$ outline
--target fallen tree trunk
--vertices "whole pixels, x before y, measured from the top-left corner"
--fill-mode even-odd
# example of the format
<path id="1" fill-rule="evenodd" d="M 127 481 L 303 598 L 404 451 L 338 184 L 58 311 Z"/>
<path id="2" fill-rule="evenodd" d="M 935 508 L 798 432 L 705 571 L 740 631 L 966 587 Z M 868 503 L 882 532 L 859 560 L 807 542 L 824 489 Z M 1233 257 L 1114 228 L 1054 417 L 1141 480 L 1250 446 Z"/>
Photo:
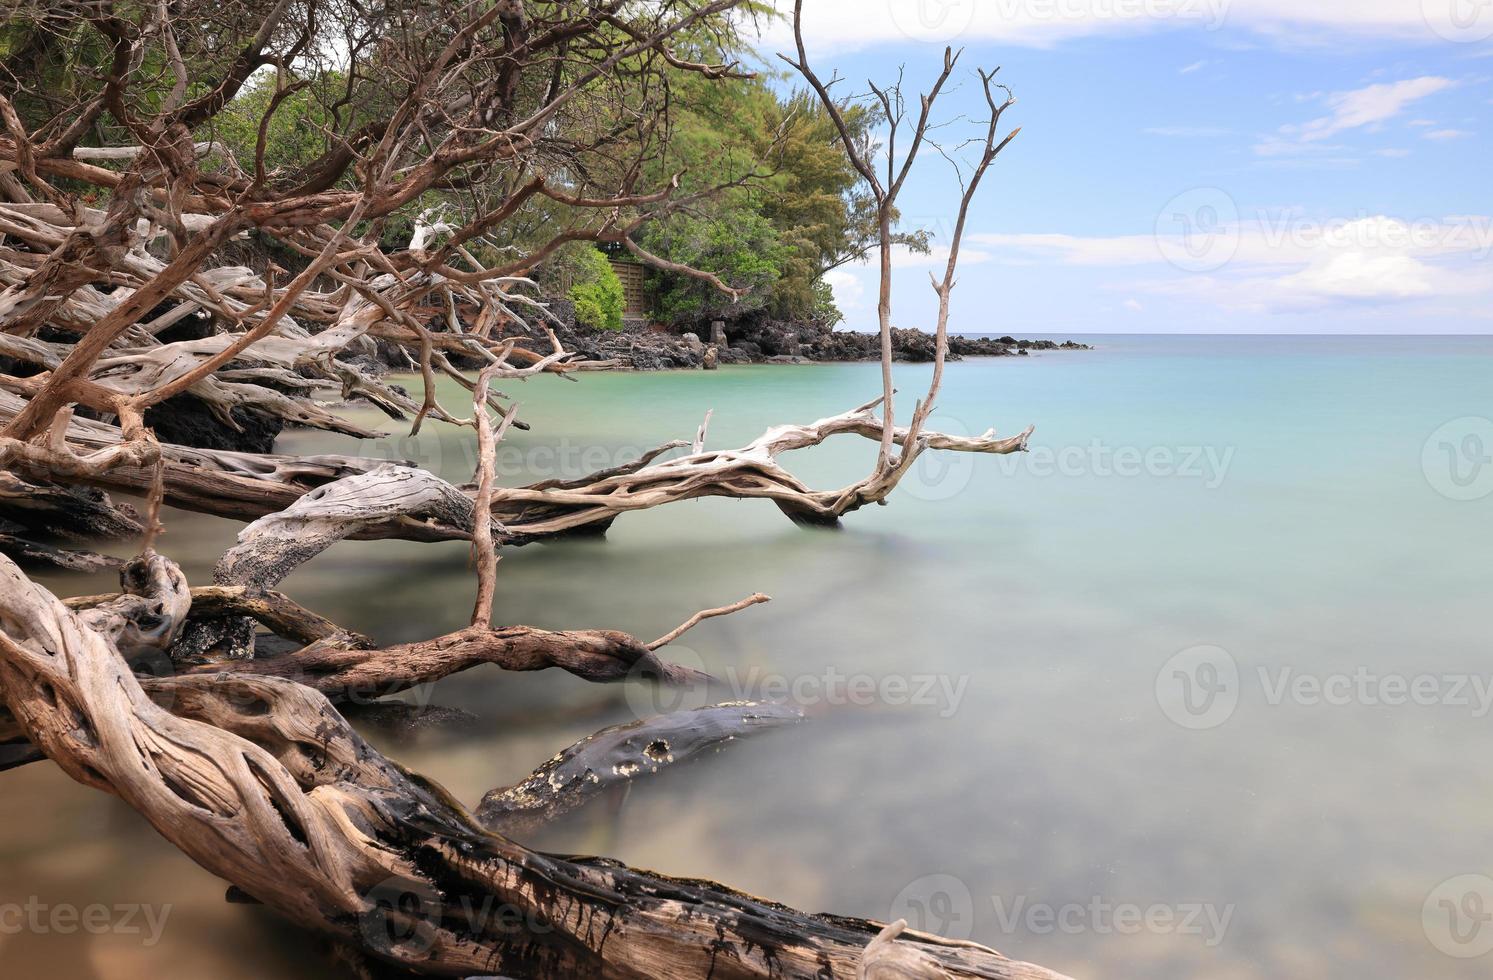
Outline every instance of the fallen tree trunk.
<path id="1" fill-rule="evenodd" d="M 704 497 L 771 500 L 797 521 L 831 524 L 860 507 L 885 499 L 912 461 L 928 450 L 1004 455 L 1026 451 L 1033 428 L 1002 439 L 991 430 L 978 437 L 958 437 L 925 430 L 913 436 L 906 427 L 895 430 L 891 441 L 905 449 L 899 470 L 838 489 L 815 491 L 803 484 L 778 462 L 779 455 L 816 446 L 837 435 L 856 435 L 879 442 L 883 422 L 873 413 L 879 399 L 851 411 L 806 424 L 776 426 L 740 450 L 706 450 L 698 438 L 692 453 L 666 460 L 659 458 L 667 451 L 690 444 L 679 440 L 643 456 L 639 461 L 573 480 L 547 481 L 523 488 L 498 488 L 493 494 L 491 511 L 500 545 L 520 545 L 608 525 L 621 514 Z M 402 468 L 386 461 L 331 455 L 299 457 L 188 449 L 167 444 L 161 447 L 164 500 L 175 507 L 226 517 L 256 519 L 288 509 L 311 491 L 336 481 Z M 347 536 L 359 539 L 401 538 L 426 541 L 466 539 L 470 534 L 470 521 L 460 519 L 465 509 L 452 497 L 454 509 L 416 519 L 362 520 Z M 118 466 L 82 477 L 99 486 L 139 493 L 148 493 L 156 477 L 153 469 Z M 124 443 L 118 427 L 76 418 L 67 429 L 69 441 L 94 452 Z M 0 462 L 17 470 L 55 471 L 4 451 L 0 446 Z M 0 390 L 0 422 L 19 409 L 21 400 Z M 470 500 L 474 489 L 459 489 Z M 427 473 L 419 478 L 442 482 Z"/>

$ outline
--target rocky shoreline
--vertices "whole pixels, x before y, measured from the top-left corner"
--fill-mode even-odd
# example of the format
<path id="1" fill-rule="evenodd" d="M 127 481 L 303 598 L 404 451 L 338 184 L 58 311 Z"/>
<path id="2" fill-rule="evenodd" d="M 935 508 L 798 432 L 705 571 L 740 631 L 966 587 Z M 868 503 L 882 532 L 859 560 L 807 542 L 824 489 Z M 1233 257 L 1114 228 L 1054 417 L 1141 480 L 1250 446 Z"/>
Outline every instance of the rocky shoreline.
<path id="1" fill-rule="evenodd" d="M 574 327 L 566 316 L 561 319 L 567 325 L 557 330 L 564 345 L 589 360 L 616 362 L 620 370 L 711 369 L 721 364 L 847 362 L 880 360 L 879 334 L 826 330 L 818 326 L 770 321 L 714 326 L 709 337 L 688 333 L 678 334 L 635 325 L 616 332 Z M 948 360 L 956 361 L 966 357 L 1025 356 L 1034 351 L 1088 350 L 1092 347 L 1071 341 L 1021 340 L 1008 336 L 998 338 L 950 336 Z M 892 334 L 894 360 L 905 362 L 931 362 L 935 355 L 935 336 L 921 330 L 894 328 Z"/>

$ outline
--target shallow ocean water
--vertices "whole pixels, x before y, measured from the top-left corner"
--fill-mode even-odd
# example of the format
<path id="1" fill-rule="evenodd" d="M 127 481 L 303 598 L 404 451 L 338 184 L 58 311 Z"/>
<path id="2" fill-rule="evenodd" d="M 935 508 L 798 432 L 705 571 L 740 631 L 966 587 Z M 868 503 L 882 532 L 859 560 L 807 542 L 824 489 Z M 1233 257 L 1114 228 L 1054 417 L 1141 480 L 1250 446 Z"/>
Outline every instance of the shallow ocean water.
<path id="1" fill-rule="evenodd" d="M 495 621 L 664 633 L 695 610 L 767 591 L 773 603 L 701 625 L 669 653 L 726 681 L 714 697 L 791 696 L 811 718 L 600 800 L 524 843 L 552 851 L 600 853 L 668 873 L 712 878 L 810 910 L 910 920 L 1076 976 L 1454 978 L 1486 976 L 1493 931 L 1474 917 L 1493 904 L 1487 813 L 1493 801 L 1489 590 L 1493 583 L 1493 495 L 1462 499 L 1493 488 L 1493 338 L 1089 337 L 1099 350 L 951 364 L 936 425 L 956 433 L 1038 426 L 1026 457 L 927 457 L 889 505 L 850 515 L 841 533 L 798 530 L 766 502 L 696 501 L 620 518 L 605 540 L 509 550 L 500 566 Z M 172 905 L 156 944 L 135 933 L 0 932 L 6 977 L 333 976 L 298 932 L 259 909 L 222 903 L 222 886 L 168 846 L 131 812 L 40 764 L 0 777 L 0 903 Z M 710 446 L 740 445 L 774 422 L 812 420 L 869 400 L 880 388 L 875 364 L 543 378 L 508 386 L 534 430 L 510 433 L 499 459 L 502 483 L 580 474 L 694 430 L 711 408 Z M 481 734 L 380 745 L 470 803 L 598 728 L 706 696 L 587 684 L 562 673 L 508 674 L 484 667 L 411 695 L 478 714 Z M 473 581 L 462 544 L 343 543 L 302 568 L 283 587 L 318 612 L 389 643 L 458 627 L 469 614 Z M 469 434 L 439 427 L 429 435 L 367 442 L 301 431 L 282 438 L 281 449 L 415 458 L 461 480 L 473 465 Z M 173 513 L 161 546 L 201 582 L 237 529 L 227 521 Z M 875 444 L 849 435 L 783 460 L 814 486 L 848 483 L 871 464 Z M 107 577 L 40 577 L 64 595 L 108 589 Z M 898 366 L 903 418 L 928 369 Z"/>

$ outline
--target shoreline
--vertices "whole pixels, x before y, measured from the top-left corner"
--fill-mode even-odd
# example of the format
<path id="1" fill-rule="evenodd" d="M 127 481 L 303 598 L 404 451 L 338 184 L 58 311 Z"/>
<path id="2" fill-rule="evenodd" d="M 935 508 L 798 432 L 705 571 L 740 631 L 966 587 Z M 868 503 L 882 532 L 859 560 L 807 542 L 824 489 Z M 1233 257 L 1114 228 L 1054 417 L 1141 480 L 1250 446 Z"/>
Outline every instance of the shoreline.
<path id="1" fill-rule="evenodd" d="M 762 364 L 870 363 L 880 361 L 880 333 L 825 330 L 816 326 L 765 321 L 758 324 L 714 325 L 709 343 L 693 332 L 678 333 L 635 327 L 613 332 L 570 327 L 558 332 L 565 348 L 598 365 L 586 370 L 711 370 L 723 365 Z M 1092 346 L 1071 340 L 1019 339 L 1009 335 L 970 337 L 961 334 L 949 336 L 946 361 L 953 362 L 969 357 L 1022 357 L 1034 352 L 1094 350 Z M 892 328 L 893 361 L 904 363 L 932 363 L 936 357 L 936 337 L 918 329 Z"/>

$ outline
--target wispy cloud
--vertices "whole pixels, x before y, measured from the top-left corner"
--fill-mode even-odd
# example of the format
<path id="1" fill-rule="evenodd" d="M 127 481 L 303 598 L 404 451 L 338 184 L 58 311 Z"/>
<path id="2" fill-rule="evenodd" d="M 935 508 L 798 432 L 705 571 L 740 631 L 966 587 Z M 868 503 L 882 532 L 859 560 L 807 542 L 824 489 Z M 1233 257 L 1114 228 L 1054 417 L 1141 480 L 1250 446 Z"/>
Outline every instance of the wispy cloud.
<path id="1" fill-rule="evenodd" d="M 1404 112 L 1413 103 L 1455 86 L 1454 80 L 1437 76 L 1423 76 L 1396 82 L 1376 84 L 1355 90 L 1333 93 L 1321 98 L 1331 113 L 1300 124 L 1289 124 L 1281 127 L 1276 134 L 1261 141 L 1254 148 L 1259 156 L 1274 156 L 1296 152 L 1310 152 L 1338 135 L 1360 129 L 1374 129 Z"/>
<path id="2" fill-rule="evenodd" d="M 1473 135 L 1471 132 L 1457 129 L 1439 129 L 1424 133 L 1423 137 L 1428 140 L 1439 141 L 1447 141 L 1461 139 Z"/>
<path id="3" fill-rule="evenodd" d="M 1180 69 L 1179 74 L 1185 75 L 1197 72 L 1203 68 L 1208 64 L 1207 60 L 1199 60 Z"/>
<path id="4" fill-rule="evenodd" d="M 1220 46 L 1242 47 L 1259 40 L 1287 48 L 1339 45 L 1353 38 L 1431 43 L 1445 41 L 1456 26 L 1454 3 L 1426 5 L 1412 0 L 1127 0 L 818 0 L 804 5 L 805 32 L 810 45 L 821 51 L 840 51 L 911 42 L 975 44 L 987 41 L 1047 48 L 1068 39 L 1107 34 L 1132 34 L 1179 28 L 1215 33 Z M 768 48 L 785 51 L 792 34 L 784 19 L 766 22 L 763 41 Z M 780 13 L 792 14 L 792 0 L 773 0 Z"/>
<path id="5" fill-rule="evenodd" d="M 1124 268 L 1127 289 L 1172 296 L 1192 296 L 1231 310 L 1282 312 L 1370 302 L 1389 303 L 1441 296 L 1487 294 L 1493 286 L 1493 216 L 1456 216 L 1412 222 L 1380 215 L 1328 220 L 1308 219 L 1296 212 L 1262 213 L 1250 220 L 1212 226 L 1189 234 L 1095 237 L 1054 234 L 983 234 L 972 236 L 974 242 L 995 252 L 995 261 L 1025 262 L 1034 259 L 1075 267 Z M 1177 266 L 1178 256 L 1206 254 L 1211 248 L 1221 259 L 1200 272 Z"/>

